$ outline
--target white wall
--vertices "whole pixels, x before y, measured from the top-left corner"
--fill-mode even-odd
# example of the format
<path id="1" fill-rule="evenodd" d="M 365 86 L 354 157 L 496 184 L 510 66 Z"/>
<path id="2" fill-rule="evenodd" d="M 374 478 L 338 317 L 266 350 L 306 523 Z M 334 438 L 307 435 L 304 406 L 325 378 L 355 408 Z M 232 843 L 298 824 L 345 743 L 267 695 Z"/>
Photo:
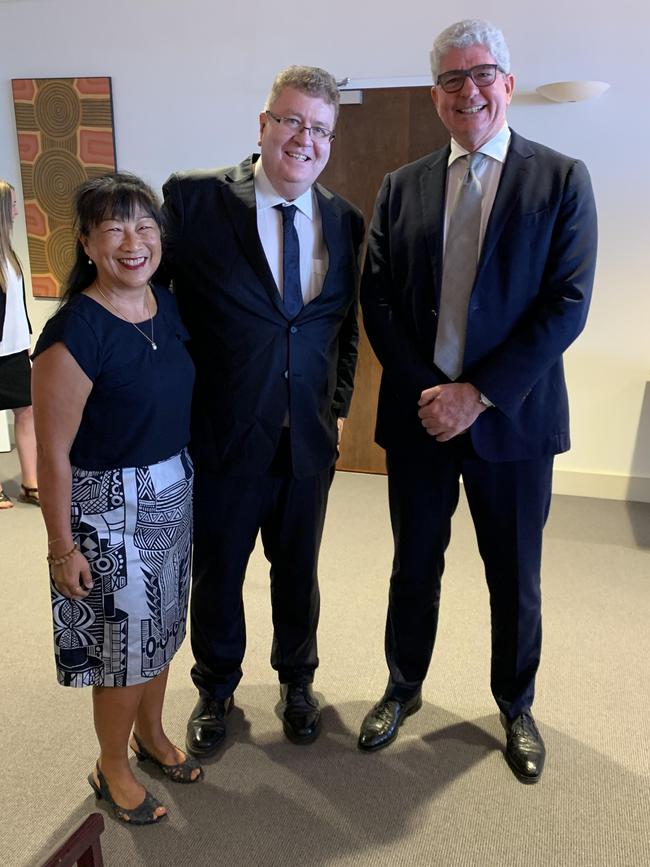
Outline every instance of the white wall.
<path id="1" fill-rule="evenodd" d="M 158 188 L 172 170 L 237 162 L 256 147 L 257 116 L 275 71 L 291 62 L 324 66 L 339 78 L 368 79 L 427 75 L 431 37 L 454 19 L 482 14 L 503 27 L 510 45 L 518 94 L 508 118 L 520 133 L 585 160 L 591 172 L 599 208 L 601 241 L 593 306 L 586 331 L 567 354 L 567 370 L 572 399 L 573 450 L 557 460 L 556 491 L 650 501 L 650 294 L 648 286 L 650 230 L 647 146 L 650 130 L 647 94 L 649 5 L 643 0 L 623 0 L 605 9 L 589 0 L 553 0 L 531 5 L 502 0 L 455 4 L 452 17 L 427 0 L 331 1 L 319 4 L 272 4 L 265 0 L 248 0 L 240 5 L 206 0 L 112 0 L 111 4 L 89 0 L 1 0 L 0 7 L 0 175 L 21 189 L 10 79 L 24 77 L 108 75 L 112 77 L 118 166 L 139 173 Z M 567 78 L 609 80 L 612 89 L 597 101 L 570 105 L 551 104 L 533 96 L 536 85 Z M 53 301 L 30 300 L 30 313 L 38 330 L 54 307 Z M 24 263 L 28 260 L 23 221 L 17 221 L 16 244 Z"/>

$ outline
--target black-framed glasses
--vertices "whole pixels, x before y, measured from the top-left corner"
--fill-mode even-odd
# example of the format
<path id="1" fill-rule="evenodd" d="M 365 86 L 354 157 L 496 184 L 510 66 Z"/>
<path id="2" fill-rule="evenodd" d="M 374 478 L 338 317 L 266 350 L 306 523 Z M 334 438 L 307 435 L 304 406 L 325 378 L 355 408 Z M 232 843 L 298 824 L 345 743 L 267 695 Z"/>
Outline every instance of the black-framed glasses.
<path id="1" fill-rule="evenodd" d="M 291 116 L 278 116 L 269 110 L 265 110 L 265 114 L 276 122 L 295 134 L 304 131 L 308 132 L 312 140 L 321 141 L 333 141 L 335 137 L 335 133 L 328 128 L 317 125 L 307 126 L 298 118 Z"/>
<path id="2" fill-rule="evenodd" d="M 435 83 L 442 88 L 444 92 L 449 93 L 458 92 L 463 88 L 466 78 L 470 78 L 477 87 L 482 88 L 491 86 L 495 82 L 497 71 L 504 72 L 497 64 L 480 64 L 466 70 L 460 69 L 447 71 L 439 75 Z"/>

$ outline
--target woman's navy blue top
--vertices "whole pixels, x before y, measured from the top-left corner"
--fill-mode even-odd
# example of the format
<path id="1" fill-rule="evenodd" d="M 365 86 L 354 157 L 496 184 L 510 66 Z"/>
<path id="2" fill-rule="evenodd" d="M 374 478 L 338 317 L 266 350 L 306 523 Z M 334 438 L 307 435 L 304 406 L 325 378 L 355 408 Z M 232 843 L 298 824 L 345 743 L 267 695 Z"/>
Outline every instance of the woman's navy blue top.
<path id="1" fill-rule="evenodd" d="M 91 470 L 146 466 L 174 456 L 188 444 L 194 367 L 185 345 L 190 336 L 180 320 L 174 297 L 165 288 L 153 288 L 158 308 L 153 320 L 155 349 L 132 324 L 120 318 L 86 295 L 75 296 L 47 322 L 33 353 L 33 358 L 55 343 L 62 342 L 91 381 L 93 387 L 83 411 L 81 422 L 70 452 L 70 461 L 73 466 Z M 137 325 L 147 336 L 151 337 L 151 319 Z"/>

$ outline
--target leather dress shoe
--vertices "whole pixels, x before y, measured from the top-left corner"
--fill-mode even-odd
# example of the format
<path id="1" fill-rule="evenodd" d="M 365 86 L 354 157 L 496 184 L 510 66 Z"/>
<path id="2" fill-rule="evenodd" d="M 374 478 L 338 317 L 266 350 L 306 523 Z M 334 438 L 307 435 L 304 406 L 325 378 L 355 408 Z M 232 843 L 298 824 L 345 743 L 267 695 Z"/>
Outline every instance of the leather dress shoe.
<path id="1" fill-rule="evenodd" d="M 310 683 L 282 683 L 280 687 L 283 727 L 285 735 L 292 742 L 299 745 L 311 743 L 318 737 L 321 725 L 319 704 L 313 693 Z"/>
<path id="2" fill-rule="evenodd" d="M 505 755 L 508 763 L 515 776 L 522 782 L 528 784 L 537 782 L 541 778 L 545 759 L 545 745 L 532 716 L 529 712 L 525 712 L 510 720 L 502 713 L 501 721 L 507 734 L 507 739 Z"/>
<path id="3" fill-rule="evenodd" d="M 209 757 L 215 753 L 225 738 L 226 728 L 225 718 L 227 714 L 233 707 L 233 697 L 231 696 L 226 699 L 215 699 L 205 696 L 200 696 L 198 701 L 192 712 L 187 724 L 186 745 L 187 751 L 196 757 L 203 758 Z"/>
<path id="4" fill-rule="evenodd" d="M 372 751 L 380 749 L 390 744 L 397 736 L 398 730 L 405 718 L 417 712 L 422 706 L 422 700 L 421 693 L 418 693 L 403 703 L 395 699 L 384 698 L 373 707 L 363 720 L 358 741 L 358 746 L 361 750 Z"/>

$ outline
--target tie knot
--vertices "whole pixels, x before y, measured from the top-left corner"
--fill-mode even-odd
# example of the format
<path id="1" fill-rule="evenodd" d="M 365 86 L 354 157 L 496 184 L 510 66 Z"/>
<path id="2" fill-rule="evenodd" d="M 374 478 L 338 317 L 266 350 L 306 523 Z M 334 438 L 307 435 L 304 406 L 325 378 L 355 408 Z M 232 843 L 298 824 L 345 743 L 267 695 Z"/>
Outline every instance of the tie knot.
<path id="1" fill-rule="evenodd" d="M 293 224 L 295 215 L 297 208 L 295 205 L 285 205 L 279 204 L 272 207 L 281 212 L 283 220 L 283 223 Z"/>
<path id="2" fill-rule="evenodd" d="M 482 152 L 475 152 L 467 155 L 467 178 L 475 177 L 475 172 L 480 165 L 483 160 L 485 156 Z"/>

